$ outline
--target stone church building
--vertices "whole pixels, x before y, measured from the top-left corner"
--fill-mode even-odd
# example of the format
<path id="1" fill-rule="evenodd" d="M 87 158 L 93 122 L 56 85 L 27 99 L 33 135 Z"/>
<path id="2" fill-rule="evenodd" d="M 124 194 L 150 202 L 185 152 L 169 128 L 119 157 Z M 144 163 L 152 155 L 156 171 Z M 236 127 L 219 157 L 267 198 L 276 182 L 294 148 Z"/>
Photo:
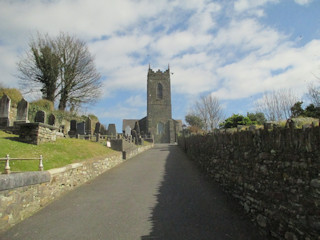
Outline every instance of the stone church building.
<path id="1" fill-rule="evenodd" d="M 147 78 L 147 116 L 139 120 L 135 119 L 123 119 L 123 131 L 125 132 L 129 127 L 133 130 L 137 121 L 139 124 L 141 134 L 152 135 L 155 143 L 172 143 L 176 142 L 178 132 L 182 130 L 182 121 L 172 119 L 171 94 L 170 71 L 169 65 L 167 70 L 163 72 L 159 70 L 155 72 L 149 67 Z"/>

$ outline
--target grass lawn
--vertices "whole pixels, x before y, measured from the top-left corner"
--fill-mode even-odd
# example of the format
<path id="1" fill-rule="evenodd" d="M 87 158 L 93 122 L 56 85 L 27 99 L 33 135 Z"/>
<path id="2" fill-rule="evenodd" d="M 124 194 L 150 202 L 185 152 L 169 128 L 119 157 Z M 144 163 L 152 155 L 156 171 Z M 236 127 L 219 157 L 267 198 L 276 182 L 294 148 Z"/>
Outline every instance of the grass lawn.
<path id="1" fill-rule="evenodd" d="M 8 153 L 13 158 L 38 158 L 41 154 L 43 157 L 44 170 L 47 170 L 64 166 L 68 164 L 99 157 L 103 157 L 117 152 L 106 147 L 101 144 L 84 140 L 67 138 L 69 139 L 59 139 L 55 142 L 49 143 L 44 143 L 40 145 L 33 145 L 24 143 L 17 141 L 18 137 L 17 135 L 8 134 L 0 130 L 0 158 L 5 158 Z M 14 160 L 10 162 L 11 171 L 38 171 L 39 160 L 22 161 L 20 160 Z M 4 172 L 5 161 L 0 161 L 0 172 Z"/>

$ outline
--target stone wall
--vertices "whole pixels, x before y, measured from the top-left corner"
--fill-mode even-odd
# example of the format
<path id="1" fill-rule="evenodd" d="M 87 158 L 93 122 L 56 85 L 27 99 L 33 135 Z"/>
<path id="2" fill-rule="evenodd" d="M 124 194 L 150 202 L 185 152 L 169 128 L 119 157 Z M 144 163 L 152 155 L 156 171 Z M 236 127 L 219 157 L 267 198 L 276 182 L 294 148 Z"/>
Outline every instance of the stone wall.
<path id="1" fill-rule="evenodd" d="M 123 162 L 122 156 L 122 152 L 117 152 L 104 159 L 98 160 L 94 160 L 71 164 L 64 167 L 41 172 L 34 172 L 16 173 L 8 175 L 0 174 L 0 232 L 5 230 L 17 223 L 30 216 L 38 210 L 63 194 L 88 181 L 89 180 L 94 178 L 109 169 Z M 132 157 L 152 147 L 154 145 L 149 145 L 138 148 L 140 149 L 129 154 Z"/>
<path id="2" fill-rule="evenodd" d="M 38 145 L 41 143 L 48 142 L 52 142 L 56 141 L 57 133 L 58 128 L 57 128 L 53 126 L 41 123 L 25 123 L 20 125 L 19 136 L 19 140 L 23 142 Z"/>
<path id="3" fill-rule="evenodd" d="M 238 200 L 248 214 L 253 218 L 260 229 L 268 238 L 285 239 L 320 239 L 320 139 L 320 131 L 319 127 L 304 129 L 276 129 L 272 131 L 264 130 L 237 132 L 232 134 L 224 133 L 217 133 L 212 135 L 183 137 L 179 137 L 179 144 L 187 153 L 190 158 L 196 162 L 230 194 Z"/>

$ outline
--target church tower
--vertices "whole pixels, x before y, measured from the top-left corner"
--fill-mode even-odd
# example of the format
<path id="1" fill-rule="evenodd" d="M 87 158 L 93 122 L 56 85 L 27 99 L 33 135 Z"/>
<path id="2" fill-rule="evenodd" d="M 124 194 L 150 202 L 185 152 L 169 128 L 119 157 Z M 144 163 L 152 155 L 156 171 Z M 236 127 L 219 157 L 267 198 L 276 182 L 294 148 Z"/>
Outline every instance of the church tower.
<path id="1" fill-rule="evenodd" d="M 155 143 L 171 143 L 175 142 L 175 123 L 172 118 L 171 99 L 170 71 L 169 66 L 167 70 L 163 72 L 159 70 L 155 72 L 149 67 L 147 81 L 147 131 L 153 135 Z"/>

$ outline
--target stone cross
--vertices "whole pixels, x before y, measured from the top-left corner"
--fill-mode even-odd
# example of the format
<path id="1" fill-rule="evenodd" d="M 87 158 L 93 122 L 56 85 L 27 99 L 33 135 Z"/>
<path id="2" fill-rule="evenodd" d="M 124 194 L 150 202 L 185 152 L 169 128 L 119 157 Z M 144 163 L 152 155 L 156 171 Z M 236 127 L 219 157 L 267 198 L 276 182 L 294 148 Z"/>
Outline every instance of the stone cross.
<path id="1" fill-rule="evenodd" d="M 4 94 L 1 99 L 0 102 L 0 126 L 4 126 L 5 127 L 10 125 L 9 117 L 10 113 L 11 99 L 5 94 Z"/>
<path id="2" fill-rule="evenodd" d="M 17 117 L 16 119 L 17 121 L 28 122 L 28 113 L 29 103 L 24 99 L 23 99 L 18 103 L 17 108 Z"/>
<path id="3" fill-rule="evenodd" d="M 35 120 L 33 121 L 41 123 L 45 123 L 46 115 L 46 113 L 44 111 L 40 110 L 36 113 Z"/>

